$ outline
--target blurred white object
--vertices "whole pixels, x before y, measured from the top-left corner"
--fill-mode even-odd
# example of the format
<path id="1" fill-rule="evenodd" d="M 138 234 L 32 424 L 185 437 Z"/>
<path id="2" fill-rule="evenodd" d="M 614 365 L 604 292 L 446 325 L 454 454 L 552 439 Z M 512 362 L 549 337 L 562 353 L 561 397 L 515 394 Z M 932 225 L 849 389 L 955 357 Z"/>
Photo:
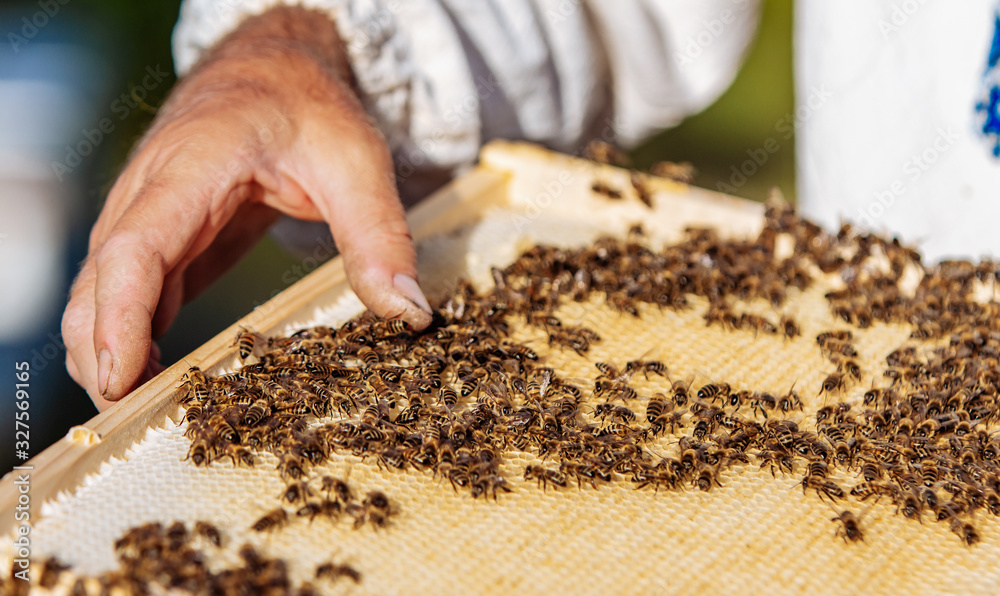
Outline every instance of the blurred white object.
<path id="1" fill-rule="evenodd" d="M 983 85 L 995 29 L 997 4 L 994 0 L 970 0 L 962 2 L 934 2 L 923 0 L 802 0 L 797 3 L 796 53 L 796 84 L 800 113 L 806 116 L 797 121 L 798 196 L 804 214 L 835 230 L 842 218 L 876 231 L 901 235 L 904 242 L 915 243 L 929 260 L 952 256 L 968 258 L 1000 253 L 1000 234 L 995 233 L 1000 216 L 1000 160 L 993 155 L 996 139 L 982 133 L 984 115 L 975 108 L 985 92 Z M 823 89 L 825 100 L 812 110 L 806 103 L 813 89 Z"/>
<path id="2" fill-rule="evenodd" d="M 63 289 L 68 272 L 66 268 L 69 231 L 77 211 L 80 177 L 60 175 L 54 166 L 64 160 L 68 145 L 77 145 L 93 107 L 80 87 L 91 84 L 87 79 L 95 75 L 93 64 L 81 48 L 43 43 L 36 40 L 18 52 L 0 54 L 0 288 L 0 343 L 13 343 L 30 340 L 45 333 L 66 301 Z"/>
<path id="3" fill-rule="evenodd" d="M 594 135 L 630 146 L 706 107 L 730 85 L 754 36 L 760 0 L 495 0 L 480 2 L 447 0 L 305 0 L 301 5 L 330 13 L 347 48 L 365 104 L 389 142 L 400 168 L 416 169 L 453 168 L 473 162 L 482 143 L 494 138 L 511 138 L 538 142 L 561 151 L 576 152 Z M 281 4 L 301 4 L 290 0 L 185 0 L 172 42 L 178 74 L 186 73 L 199 57 L 245 18 Z"/>

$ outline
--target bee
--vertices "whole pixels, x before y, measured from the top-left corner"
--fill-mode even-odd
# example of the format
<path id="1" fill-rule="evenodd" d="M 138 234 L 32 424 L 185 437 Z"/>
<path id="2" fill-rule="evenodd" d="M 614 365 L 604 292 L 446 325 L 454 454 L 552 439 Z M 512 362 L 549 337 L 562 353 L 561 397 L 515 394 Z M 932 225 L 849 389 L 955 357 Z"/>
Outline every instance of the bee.
<path id="1" fill-rule="evenodd" d="M 322 478 L 321 483 L 321 490 L 325 492 L 328 498 L 333 494 L 339 502 L 345 505 L 353 500 L 353 493 L 348 483 L 344 480 L 327 475 Z"/>
<path id="2" fill-rule="evenodd" d="M 980 541 L 979 535 L 972 523 L 964 522 L 957 518 L 955 518 L 951 521 L 950 530 L 958 536 L 965 545 L 972 546 Z"/>
<path id="3" fill-rule="evenodd" d="M 313 491 L 305 481 L 301 481 L 299 482 L 293 482 L 287 485 L 286 489 L 282 495 L 282 499 L 291 506 L 301 502 L 305 502 L 309 497 L 313 495 Z"/>
<path id="4" fill-rule="evenodd" d="M 893 485 L 868 481 L 859 484 L 853 487 L 850 492 L 850 496 L 859 497 L 863 502 L 869 498 L 875 497 L 876 502 L 884 496 L 894 498 L 898 490 Z"/>
<path id="5" fill-rule="evenodd" d="M 458 393 L 453 388 L 446 386 L 441 389 L 439 393 L 439 398 L 441 403 L 448 408 L 454 407 L 458 402 Z"/>
<path id="6" fill-rule="evenodd" d="M 245 328 L 241 327 L 233 343 L 233 345 L 237 346 L 239 355 L 241 361 L 245 361 L 253 352 L 256 340 L 256 334 Z"/>
<path id="7" fill-rule="evenodd" d="M 860 367 L 856 361 L 848 359 L 849 360 L 843 360 L 838 363 L 837 369 L 839 373 L 843 373 L 856 380 L 857 382 L 861 380 L 862 375 Z"/>
<path id="8" fill-rule="evenodd" d="M 751 407 L 752 412 L 765 418 L 768 418 L 768 410 L 773 411 L 777 406 L 777 399 L 769 393 L 764 392 L 762 393 L 754 393 L 749 397 L 752 402 Z"/>
<path id="9" fill-rule="evenodd" d="M 594 193 L 605 196 L 606 198 L 614 200 L 619 200 L 622 198 L 622 194 L 621 190 L 612 187 L 606 182 L 602 180 L 596 180 L 591 184 L 591 189 Z"/>
<path id="10" fill-rule="evenodd" d="M 654 163 L 649 170 L 654 176 L 665 178 L 686 184 L 690 184 L 694 181 L 695 169 L 690 162 L 678 162 L 663 161 Z"/>
<path id="11" fill-rule="evenodd" d="M 624 371 L 620 371 L 615 365 L 604 362 L 596 362 L 595 367 L 602 373 L 597 378 L 597 380 L 605 379 L 613 383 L 618 383 L 626 381 L 631 375 L 632 371 L 627 369 Z"/>
<path id="12" fill-rule="evenodd" d="M 632 171 L 630 177 L 630 181 L 636 193 L 637 198 L 645 205 L 650 208 L 653 208 L 652 194 L 645 182 L 644 177 L 642 174 L 636 171 Z"/>
<path id="13" fill-rule="evenodd" d="M 782 316 L 779 321 L 779 325 L 778 325 L 786 339 L 791 339 L 801 335 L 801 331 L 795 321 L 789 317 Z"/>
<path id="14" fill-rule="evenodd" d="M 845 510 L 835 517 L 830 520 L 841 523 L 835 534 L 835 537 L 842 537 L 846 543 L 848 541 L 853 542 L 864 541 L 864 536 L 860 524 L 860 520 L 849 510 Z"/>
<path id="15" fill-rule="evenodd" d="M 650 424 L 649 430 L 652 436 L 656 436 L 663 432 L 665 429 L 669 428 L 671 433 L 676 432 L 676 427 L 683 427 L 681 421 L 684 413 L 677 411 L 662 414 L 656 418 Z"/>
<path id="16" fill-rule="evenodd" d="M 263 398 L 259 398 L 252 403 L 245 413 L 242 420 L 243 424 L 247 426 L 256 426 L 269 414 L 271 409 L 268 400 Z"/>
<path id="17" fill-rule="evenodd" d="M 235 466 L 244 465 L 248 467 L 254 467 L 256 463 L 256 459 L 252 451 L 242 445 L 230 443 L 224 449 L 221 456 L 230 459 Z"/>
<path id="18" fill-rule="evenodd" d="M 261 517 L 253 524 L 252 529 L 257 532 L 272 531 L 282 528 L 287 524 L 288 520 L 287 512 L 283 508 L 278 508 Z"/>
<path id="19" fill-rule="evenodd" d="M 390 336 L 410 335 L 412 333 L 412 329 L 406 321 L 399 319 L 390 319 L 392 320 L 383 321 L 381 327 L 385 335 Z"/>
<path id="20" fill-rule="evenodd" d="M 832 501 L 844 498 L 844 491 L 834 482 L 812 476 L 807 476 L 802 483 L 804 491 L 808 489 L 814 489 L 821 498 L 825 496 Z"/>
<path id="21" fill-rule="evenodd" d="M 524 480 L 536 479 L 544 491 L 549 483 L 559 487 L 567 487 L 566 475 L 558 471 L 549 469 L 536 465 L 529 465 L 525 467 Z"/>
<path id="22" fill-rule="evenodd" d="M 921 516 L 922 506 L 921 501 L 915 492 L 911 491 L 903 496 L 901 502 L 897 503 L 896 513 L 902 512 L 904 516 L 909 519 L 915 519 L 922 523 Z"/>
<path id="23" fill-rule="evenodd" d="M 853 341 L 853 333 L 849 330 L 836 330 L 834 331 L 829 331 L 818 334 L 816 338 L 817 343 L 822 346 L 832 340 L 839 341 Z"/>
<path id="24" fill-rule="evenodd" d="M 594 140 L 589 142 L 585 148 L 584 153 L 586 158 L 599 163 L 604 164 L 620 166 L 626 166 L 630 163 L 630 159 L 623 151 L 612 144 L 605 141 L 598 140 Z"/>
<path id="25" fill-rule="evenodd" d="M 667 379 L 667 366 L 663 363 L 659 361 L 652 361 L 634 360 L 627 363 L 625 371 L 628 374 L 632 374 L 638 371 L 642 371 L 645 378 L 649 379 L 647 374 L 652 373 Z"/>
<path id="26" fill-rule="evenodd" d="M 529 400 L 537 403 L 543 400 L 546 396 L 551 385 L 552 377 L 551 369 L 545 369 L 539 374 L 534 375 L 528 384 L 526 394 Z"/>
<path id="27" fill-rule="evenodd" d="M 667 408 L 667 398 L 661 393 L 657 393 L 650 397 L 647 403 L 645 414 L 648 422 L 651 424 L 662 415 L 665 410 L 672 409 L 673 404 L 671 402 L 671 408 Z"/>
<path id="28" fill-rule="evenodd" d="M 208 436 L 204 434 L 198 434 L 192 442 L 186 459 L 190 459 L 195 466 L 209 465 L 214 457 L 214 450 Z"/>
<path id="29" fill-rule="evenodd" d="M 587 482 L 596 490 L 596 480 L 600 479 L 607 482 L 611 480 L 611 475 L 601 470 L 592 464 L 564 461 L 560 465 L 559 473 L 565 474 L 570 474 L 576 477 L 578 484 L 578 488 L 582 488 L 582 483 Z"/>
<path id="30" fill-rule="evenodd" d="M 843 374 L 839 373 L 832 373 L 824 379 L 818 395 L 825 393 L 831 393 L 841 391 L 845 388 L 845 384 Z"/>
<path id="31" fill-rule="evenodd" d="M 48 557 L 43 564 L 39 585 L 47 590 L 51 590 L 55 588 L 59 582 L 59 579 L 63 572 L 69 570 L 70 566 L 62 563 L 54 557 Z"/>
<path id="32" fill-rule="evenodd" d="M 675 381 L 672 385 L 672 398 L 676 406 L 677 407 L 681 408 L 685 407 L 690 400 L 689 385 L 684 381 Z"/>
<path id="33" fill-rule="evenodd" d="M 722 486 L 718 481 L 716 468 L 708 465 L 702 465 L 698 470 L 698 474 L 693 483 L 702 491 L 710 491 L 713 484 L 722 487 Z"/>
<path id="34" fill-rule="evenodd" d="M 620 406 L 607 403 L 602 403 L 595 406 L 594 413 L 596 417 L 602 420 L 610 419 L 625 422 L 633 422 L 636 417 L 634 412 L 625 406 Z"/>
<path id="35" fill-rule="evenodd" d="M 316 567 L 315 574 L 315 579 L 327 579 L 331 581 L 336 581 L 342 578 L 346 578 L 352 581 L 356 584 L 360 583 L 362 577 L 361 573 L 349 565 L 345 564 L 336 564 L 327 562 Z"/>
<path id="36" fill-rule="evenodd" d="M 182 376 L 183 381 L 181 386 L 187 386 L 189 390 L 185 397 L 180 400 L 184 403 L 188 403 L 192 401 L 203 403 L 208 401 L 210 397 L 206 378 L 203 372 L 197 367 L 192 367 Z"/>
<path id="37" fill-rule="evenodd" d="M 377 527 L 384 527 L 388 524 L 388 520 L 391 513 L 391 506 L 388 498 L 381 491 L 370 491 L 366 496 L 362 504 L 365 514 L 365 518 Z"/>
<path id="38" fill-rule="evenodd" d="M 195 533 L 203 537 L 217 547 L 222 547 L 222 541 L 221 534 L 217 527 L 205 521 L 196 521 L 194 528 Z"/>
<path id="39" fill-rule="evenodd" d="M 189 423 L 189 424 L 202 419 L 205 413 L 203 402 L 197 401 L 192 401 L 185 411 L 185 421 Z"/>
<path id="40" fill-rule="evenodd" d="M 699 399 L 707 401 L 714 401 L 719 400 L 724 402 L 731 392 L 731 386 L 725 383 L 713 383 L 704 385 L 698 390 L 697 395 Z"/>

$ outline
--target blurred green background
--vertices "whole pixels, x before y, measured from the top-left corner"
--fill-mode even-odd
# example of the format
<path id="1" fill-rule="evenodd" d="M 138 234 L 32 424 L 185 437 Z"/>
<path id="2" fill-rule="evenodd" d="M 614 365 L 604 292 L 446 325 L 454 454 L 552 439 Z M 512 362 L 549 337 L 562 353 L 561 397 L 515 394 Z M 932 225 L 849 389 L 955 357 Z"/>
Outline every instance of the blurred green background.
<path id="1" fill-rule="evenodd" d="M 776 125 L 794 110 L 792 74 L 792 0 L 765 0 L 763 15 L 755 45 L 736 81 L 720 100 L 704 112 L 647 141 L 631 154 L 640 168 L 660 160 L 691 161 L 698 170 L 695 184 L 716 190 L 725 189 L 742 196 L 761 201 L 773 185 L 782 188 L 786 197 L 794 198 L 794 139 L 786 140 Z M 82 189 L 82 208 L 71 236 L 70 271 L 85 255 L 87 236 L 104 199 L 133 143 L 139 138 L 168 93 L 173 79 L 163 82 L 147 93 L 136 93 L 148 66 L 173 72 L 169 40 L 180 6 L 179 0 L 139 2 L 132 0 L 68 0 L 34 43 L 45 39 L 90 49 L 99 65 L 89 90 L 94 127 L 122 94 L 143 95 L 139 108 L 131 111 L 70 180 Z M 179 359 L 285 287 L 298 261 L 266 238 L 219 282 L 183 309 L 170 332 L 160 340 L 166 365 Z M 64 435 L 67 429 L 97 414 L 86 394 L 67 376 L 60 356 L 55 364 L 36 374 L 33 413 L 44 408 L 43 424 L 32 426 L 32 456 Z M 781 145 L 745 183 L 733 185 L 732 173 L 771 137 Z M 39 11 L 39 2 L 6 2 L 0 13 L 0 33 L 18 32 L 23 18 Z M 10 421 L 9 447 L 0 447 L 0 471 L 6 472 L 13 464 L 13 425 Z M 30 343 L 6 350 L 6 358 L 23 359 L 34 349 Z M 59 320 L 55 317 L 46 333 L 59 334 Z M 62 289 L 68 292 L 69 278 Z"/>

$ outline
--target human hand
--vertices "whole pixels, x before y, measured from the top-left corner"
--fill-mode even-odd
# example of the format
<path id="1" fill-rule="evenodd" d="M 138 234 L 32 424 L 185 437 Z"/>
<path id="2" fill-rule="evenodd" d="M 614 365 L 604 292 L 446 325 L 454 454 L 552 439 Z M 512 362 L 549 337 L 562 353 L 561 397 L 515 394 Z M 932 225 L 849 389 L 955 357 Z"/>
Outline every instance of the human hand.
<path id="1" fill-rule="evenodd" d="M 361 300 L 377 315 L 402 318 L 418 330 L 431 323 L 430 309 L 416 281 L 416 255 L 395 186 L 392 158 L 381 134 L 372 126 L 351 86 L 352 76 L 334 25 L 324 14 L 297 8 L 279 8 L 247 21 L 221 42 L 174 90 L 112 189 L 90 237 L 89 254 L 74 284 L 62 323 L 69 372 L 102 410 L 162 369 L 153 339 L 167 330 L 183 303 L 198 293 L 246 252 L 282 212 L 300 219 L 327 221 L 344 259 L 349 282 Z"/>

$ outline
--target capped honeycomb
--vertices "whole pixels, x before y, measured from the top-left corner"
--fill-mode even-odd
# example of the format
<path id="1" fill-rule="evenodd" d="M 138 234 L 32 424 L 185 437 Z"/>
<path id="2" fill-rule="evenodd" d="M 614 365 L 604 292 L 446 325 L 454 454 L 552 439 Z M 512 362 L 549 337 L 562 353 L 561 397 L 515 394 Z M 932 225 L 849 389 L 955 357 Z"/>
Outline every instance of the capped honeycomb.
<path id="1" fill-rule="evenodd" d="M 496 283 L 511 284 L 514 293 L 547 281 L 537 270 L 518 283 L 518 255 L 526 251 L 549 260 L 640 244 L 655 253 L 680 241 L 695 258 L 688 285 L 661 302 L 639 298 L 617 279 L 603 291 L 587 291 L 497 317 L 509 353 L 526 347 L 538 358 L 508 358 L 503 375 L 535 380 L 541 367 L 581 393 L 573 427 L 594 441 L 631 441 L 641 453 L 601 478 L 565 465 L 558 449 L 543 449 L 551 435 L 537 422 L 527 443 L 503 434 L 494 444 L 496 479 L 480 490 L 436 465 L 400 464 L 381 439 L 374 445 L 342 441 L 301 474 L 317 488 L 324 476 L 347 480 L 359 496 L 382 492 L 391 502 L 392 515 L 383 523 L 355 514 L 304 516 L 283 499 L 291 482 L 281 449 L 254 449 L 252 467 L 217 454 L 202 461 L 193 447 L 191 427 L 209 419 L 190 412 L 197 386 L 242 368 L 235 351 L 231 366 L 189 379 L 188 403 L 175 416 L 70 493 L 46 503 L 33 530 L 35 559 L 54 557 L 72 568 L 57 581 L 56 590 L 69 590 L 78 576 L 99 576 L 118 568 L 114 542 L 138 525 L 208 522 L 222 531 L 221 546 L 197 541 L 209 569 L 219 574 L 245 564 L 239 548 L 249 543 L 262 556 L 284 561 L 291 587 L 310 586 L 321 593 L 747 593 L 993 593 L 1000 577 L 1000 524 L 988 501 L 993 462 L 987 451 L 996 421 L 988 323 L 994 274 L 989 263 L 926 269 L 904 248 L 847 229 L 843 238 L 787 224 L 787 211 L 775 207 L 767 224 L 724 233 L 685 228 L 684 209 L 646 208 L 622 178 L 605 180 L 625 197 L 611 200 L 590 190 L 590 176 L 578 176 L 543 210 L 514 205 L 489 210 L 478 224 L 420 245 L 421 280 L 438 298 L 439 330 L 461 325 L 459 295 L 470 305 L 483 296 L 497 297 Z M 799 282 L 788 268 L 784 284 L 730 288 L 712 272 L 727 271 L 713 245 L 740 243 L 748 255 L 759 245 L 773 270 L 807 252 Z M 324 411 L 278 407 L 279 397 L 268 394 L 270 415 L 308 430 L 362 428 L 363 407 Z M 369 324 L 354 296 L 321 307 L 286 330 L 285 336 L 320 326 L 334 330 L 351 321 L 344 336 Z M 468 379 L 453 366 L 442 373 L 457 395 L 445 411 L 469 412 L 501 391 L 480 375 L 467 395 L 460 395 Z M 939 377 L 976 377 L 975 389 L 954 409 L 943 403 L 930 415 L 918 395 L 944 383 L 951 398 L 962 386 Z M 863 455 L 878 462 L 885 494 L 850 493 L 863 482 Z M 736 452 L 719 452 L 720 438 L 747 429 L 755 436 L 743 462 Z M 332 561 L 356 569 L 361 580 L 316 578 L 316 568 Z M 291 344 L 258 336 L 246 367 Z M 397 403 L 373 429 L 396 428 L 410 399 L 402 386 Z M 679 429 L 646 410 L 659 393 L 678 415 Z M 948 440 L 964 421 L 962 448 L 984 436 L 977 453 L 950 453 Z M 290 520 L 279 529 L 256 531 L 254 526 L 280 506 Z M 681 460 L 693 440 L 713 448 L 695 446 L 691 473 L 659 463 Z M 344 368 L 365 369 L 365 353 L 357 346 L 343 357 Z M 930 282 L 949 285 L 954 301 L 933 302 Z M 594 287 L 603 256 L 582 266 Z M 852 438 L 850 463 L 838 462 L 837 446 Z M 511 397 L 513 411 L 531 404 L 528 395 Z M 897 415 L 880 426 L 875 413 L 889 410 Z M 833 427 L 850 422 L 857 425 L 842 438 Z M 440 413 L 440 391 L 424 399 Z M 682 406 L 676 400 L 679 385 L 691 394 Z M 929 432 L 917 429 L 929 417 L 937 426 Z M 926 503 L 928 487 L 938 496 L 936 507 Z M 440 427 L 453 428 L 445 412 Z"/>

